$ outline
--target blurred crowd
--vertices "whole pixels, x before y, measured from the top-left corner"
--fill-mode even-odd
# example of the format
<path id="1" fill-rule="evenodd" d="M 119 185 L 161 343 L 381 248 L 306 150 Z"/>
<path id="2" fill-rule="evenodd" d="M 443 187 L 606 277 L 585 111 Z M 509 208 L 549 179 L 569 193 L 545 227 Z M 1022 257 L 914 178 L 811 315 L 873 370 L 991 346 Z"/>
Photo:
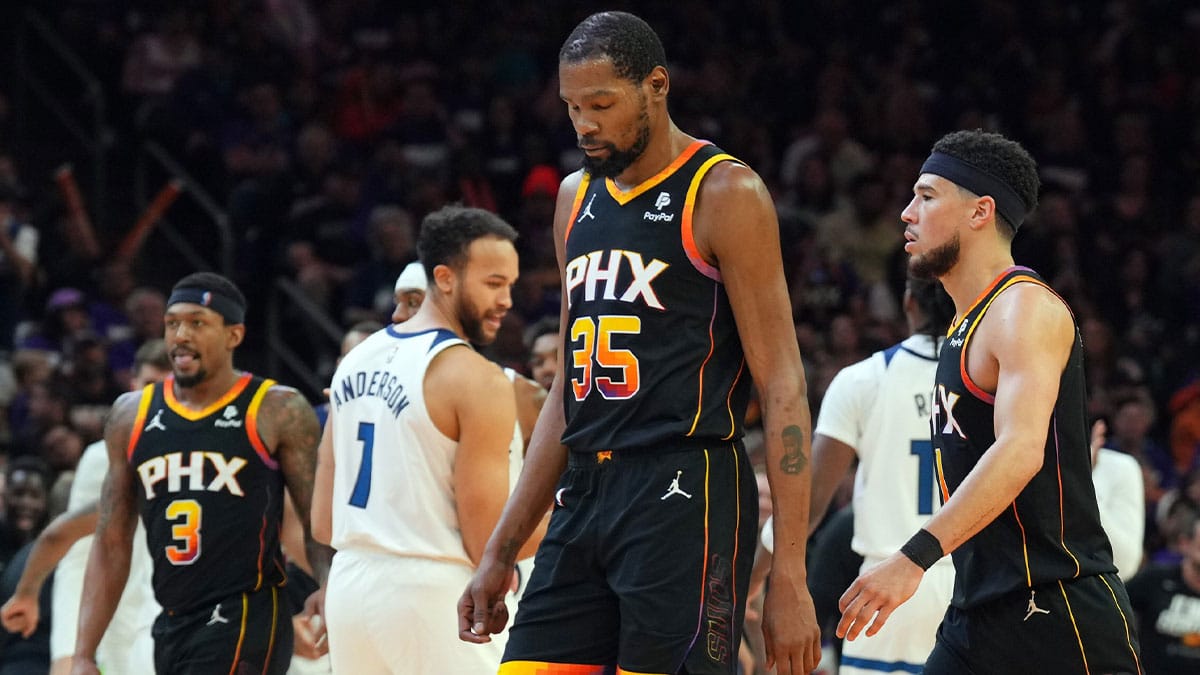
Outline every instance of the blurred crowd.
<path id="1" fill-rule="evenodd" d="M 928 146 L 946 130 L 982 127 L 1018 138 L 1039 161 L 1044 188 L 1040 206 L 1014 243 L 1015 260 L 1039 271 L 1067 298 L 1080 324 L 1086 356 L 1090 418 L 1108 421 L 1107 446 L 1137 458 L 1145 476 L 1148 556 L 1168 557 L 1172 504 L 1200 496 L 1200 11 L 1170 0 L 932 3 L 911 0 L 748 0 L 734 5 L 676 0 L 669 2 L 607 2 L 603 8 L 633 8 L 659 31 L 670 59 L 672 115 L 686 132 L 715 142 L 759 171 L 776 198 L 795 321 L 815 412 L 834 373 L 907 335 L 898 302 L 904 275 L 900 215 Z M 270 279 L 288 278 L 342 329 L 365 320 L 388 321 L 396 278 L 414 256 L 415 229 L 426 213 L 452 201 L 497 211 L 519 230 L 522 274 L 514 306 L 489 356 L 528 375 L 542 361 L 536 339 L 556 330 L 559 294 L 550 225 L 558 183 L 581 159 L 556 83 L 557 49 L 573 24 L 599 6 L 512 0 L 501 11 L 481 0 L 442 3 L 371 0 L 199 0 L 176 2 L 65 0 L 38 10 L 101 82 L 111 110 L 117 173 L 130 164 L 120 150 L 150 139 L 162 145 L 222 205 L 236 234 L 234 277 L 251 298 L 249 334 L 264 330 L 263 302 Z M 62 506 L 63 485 L 85 445 L 99 438 L 105 407 L 126 387 L 135 348 L 161 333 L 165 279 L 155 261 L 109 254 L 139 213 L 120 209 L 94 233 L 78 232 L 49 176 L 30 175 L 40 148 L 20 137 L 12 103 L 20 83 L 0 77 L 0 438 L 9 469 L 0 539 L 0 566 Z M 313 338 L 304 313 L 284 312 L 283 333 L 315 372 L 328 376 L 338 347 Z M 11 478 L 19 467 L 34 467 L 40 510 Z M 263 373 L 261 352 L 238 365 Z M 981 41 L 972 26 L 986 24 L 992 37 Z M 175 278 L 189 271 L 169 262 Z"/>

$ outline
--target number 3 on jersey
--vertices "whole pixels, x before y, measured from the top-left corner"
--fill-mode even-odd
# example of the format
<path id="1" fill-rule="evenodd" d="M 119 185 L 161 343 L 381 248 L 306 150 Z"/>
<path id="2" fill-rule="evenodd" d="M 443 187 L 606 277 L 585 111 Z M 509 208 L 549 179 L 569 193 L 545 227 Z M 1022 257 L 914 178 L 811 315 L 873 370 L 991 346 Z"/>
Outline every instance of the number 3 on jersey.
<path id="1" fill-rule="evenodd" d="M 193 564 L 200 556 L 201 551 L 200 540 L 200 531 L 202 516 L 202 508 L 196 500 L 190 499 L 180 499 L 172 502 L 166 507 L 165 518 L 170 521 L 180 521 L 172 525 L 171 532 L 173 538 L 182 543 L 165 547 L 165 554 L 171 564 L 179 566 Z"/>
<path id="2" fill-rule="evenodd" d="M 641 317 L 621 315 L 604 315 L 595 319 L 591 317 L 578 317 L 572 324 L 568 336 L 571 342 L 572 364 L 579 376 L 571 379 L 572 390 L 577 401 L 585 400 L 594 387 L 607 400 L 622 400 L 631 398 L 638 392 L 640 385 L 640 367 L 638 358 L 630 350 L 613 348 L 611 339 L 614 334 L 641 334 Z M 620 375 L 593 375 L 594 365 L 612 371 L 619 371 Z"/>

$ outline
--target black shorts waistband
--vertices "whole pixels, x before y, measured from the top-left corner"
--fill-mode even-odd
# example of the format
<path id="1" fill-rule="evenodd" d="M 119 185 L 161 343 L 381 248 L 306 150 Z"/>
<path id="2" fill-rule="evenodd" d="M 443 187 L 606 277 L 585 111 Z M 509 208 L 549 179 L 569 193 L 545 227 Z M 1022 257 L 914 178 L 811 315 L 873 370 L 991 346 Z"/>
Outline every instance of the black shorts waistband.
<path id="1" fill-rule="evenodd" d="M 571 449 L 568 453 L 568 468 L 590 468 L 605 465 L 611 462 L 651 461 L 675 454 L 741 447 L 741 440 L 686 439 L 685 438 L 657 445 L 609 450 L 593 450 L 587 451 Z"/>

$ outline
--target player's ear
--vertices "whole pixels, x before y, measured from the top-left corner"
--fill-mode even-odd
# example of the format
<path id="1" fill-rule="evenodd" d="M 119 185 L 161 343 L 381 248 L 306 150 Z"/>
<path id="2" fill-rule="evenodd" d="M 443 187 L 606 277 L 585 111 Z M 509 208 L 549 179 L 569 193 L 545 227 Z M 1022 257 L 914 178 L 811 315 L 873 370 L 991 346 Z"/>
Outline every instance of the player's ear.
<path id="1" fill-rule="evenodd" d="M 645 80 L 650 95 L 655 98 L 660 99 L 665 98 L 669 90 L 669 76 L 666 68 L 661 66 L 655 66 L 647 76 Z"/>
<path id="2" fill-rule="evenodd" d="M 433 269 L 434 282 L 438 289 L 444 294 L 450 293 L 454 286 L 456 275 L 456 271 L 448 265 L 440 264 Z"/>
<path id="3" fill-rule="evenodd" d="M 243 342 L 245 333 L 245 325 L 240 323 L 227 325 L 227 348 L 231 351 Z"/>

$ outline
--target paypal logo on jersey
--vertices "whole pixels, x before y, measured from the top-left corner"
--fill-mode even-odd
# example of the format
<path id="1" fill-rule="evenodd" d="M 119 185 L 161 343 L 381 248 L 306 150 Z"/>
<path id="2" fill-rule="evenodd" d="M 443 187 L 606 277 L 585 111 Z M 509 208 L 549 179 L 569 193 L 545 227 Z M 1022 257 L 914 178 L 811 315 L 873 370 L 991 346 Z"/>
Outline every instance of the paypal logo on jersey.
<path id="1" fill-rule="evenodd" d="M 671 197 L 668 192 L 663 191 L 659 193 L 654 204 L 658 212 L 645 211 L 643 216 L 644 220 L 655 222 L 672 222 L 675 214 L 663 212 L 663 209 L 672 203 Z"/>
<path id="2" fill-rule="evenodd" d="M 573 303 L 573 291 L 578 287 L 583 286 L 583 301 L 592 301 L 596 299 L 599 285 L 603 282 L 603 288 L 599 295 L 604 299 L 633 303 L 640 298 L 646 305 L 659 310 L 665 309 L 655 293 L 651 283 L 670 265 L 655 258 L 647 264 L 639 252 L 616 249 L 607 251 L 598 250 L 576 257 L 567 264 L 565 272 L 568 306 Z M 623 275 L 627 283 L 621 290 L 618 285 Z M 629 269 L 629 274 L 621 275 L 622 269 Z"/>

